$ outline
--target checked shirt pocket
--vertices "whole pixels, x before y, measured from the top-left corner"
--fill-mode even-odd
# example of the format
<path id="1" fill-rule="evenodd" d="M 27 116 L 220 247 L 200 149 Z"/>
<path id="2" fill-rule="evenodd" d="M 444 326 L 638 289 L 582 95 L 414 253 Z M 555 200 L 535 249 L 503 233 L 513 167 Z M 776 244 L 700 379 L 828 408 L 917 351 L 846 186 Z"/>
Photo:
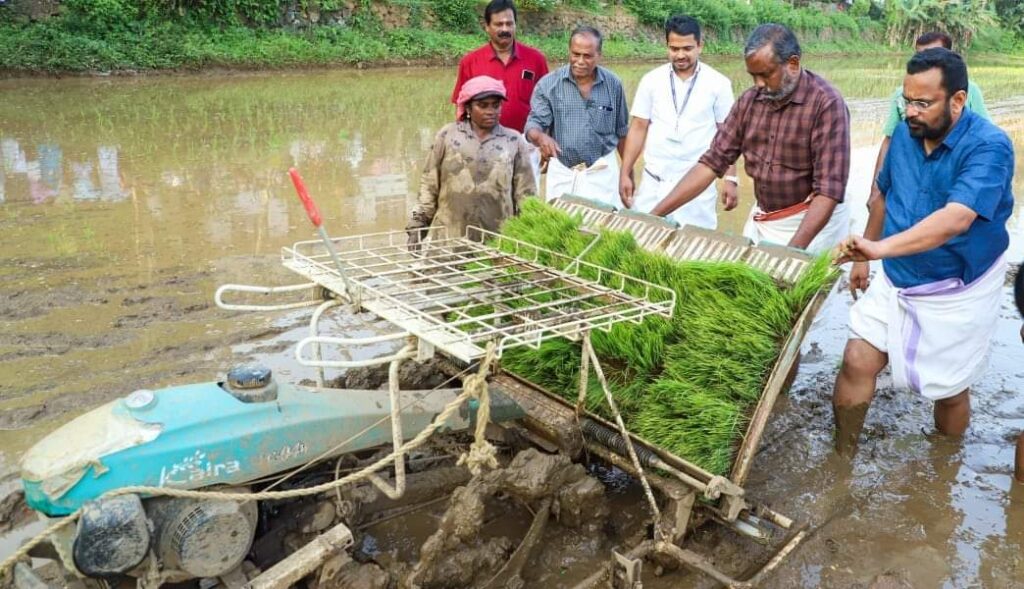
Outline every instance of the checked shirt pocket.
<path id="1" fill-rule="evenodd" d="M 593 102 L 587 106 L 588 113 L 592 127 L 596 132 L 604 134 L 615 132 L 615 109 L 610 105 L 599 102 Z"/>

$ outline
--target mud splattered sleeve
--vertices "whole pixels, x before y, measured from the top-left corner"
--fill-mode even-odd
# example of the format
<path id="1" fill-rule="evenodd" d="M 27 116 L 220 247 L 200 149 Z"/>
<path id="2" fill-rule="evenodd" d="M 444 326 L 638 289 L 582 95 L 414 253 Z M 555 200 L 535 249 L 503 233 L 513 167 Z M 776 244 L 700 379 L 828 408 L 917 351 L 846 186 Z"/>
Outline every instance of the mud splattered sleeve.
<path id="1" fill-rule="evenodd" d="M 450 126 L 445 126 L 437 134 L 431 148 L 428 152 L 422 173 L 417 205 L 412 212 L 406 229 L 412 229 L 430 226 L 437 210 L 441 186 L 441 166 L 444 159 L 446 136 Z"/>
<path id="2" fill-rule="evenodd" d="M 517 151 L 514 162 L 513 181 L 513 215 L 517 215 L 521 209 L 521 201 L 530 196 L 535 196 L 537 185 L 530 154 L 530 146 L 522 135 L 517 135 Z"/>

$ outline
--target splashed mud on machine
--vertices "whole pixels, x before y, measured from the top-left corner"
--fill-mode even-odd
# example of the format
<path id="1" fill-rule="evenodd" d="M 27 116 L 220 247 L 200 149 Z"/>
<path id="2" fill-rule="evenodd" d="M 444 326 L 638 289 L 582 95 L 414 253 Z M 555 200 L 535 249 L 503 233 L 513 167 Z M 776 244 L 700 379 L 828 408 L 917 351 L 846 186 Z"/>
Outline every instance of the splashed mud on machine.
<path id="1" fill-rule="evenodd" d="M 583 380 L 597 378 L 615 407 L 588 335 L 593 331 L 673 313 L 674 291 L 474 227 L 454 239 L 437 229 L 413 252 L 403 231 L 327 239 L 314 204 L 306 198 L 307 211 L 325 240 L 299 242 L 282 250 L 282 265 L 305 278 L 303 283 L 280 287 L 225 285 L 216 294 L 217 305 L 235 311 L 278 311 L 313 306 L 309 336 L 296 345 L 297 361 L 318 371 L 315 387 L 276 382 L 268 370 L 246 365 L 229 371 L 227 380 L 136 392 L 88 413 L 53 432 L 25 455 L 22 464 L 26 501 L 49 522 L 44 541 L 32 543 L 6 561 L 17 587 L 36 589 L 64 581 L 33 570 L 29 556 L 60 562 L 65 577 L 83 586 L 136 582 L 141 588 L 195 580 L 202 587 L 284 588 L 302 582 L 311 587 L 519 587 L 546 529 L 555 524 L 598 532 L 611 515 L 601 485 L 579 462 L 596 460 L 638 478 L 652 526 L 609 555 L 606 564 L 576 586 L 640 588 L 643 562 L 696 570 L 730 587 L 754 587 L 801 542 L 804 527 L 748 497 L 742 488 L 776 397 L 785 389 L 801 340 L 827 293 L 819 291 L 799 318 L 772 371 L 728 477 L 716 476 L 627 432 L 621 421 L 606 421 L 500 369 L 502 351 L 562 337 L 582 342 Z M 652 220 L 599 208 L 579 199 L 564 198 L 555 206 L 582 216 L 587 226 L 630 230 L 643 247 L 675 258 L 741 261 L 763 269 L 782 282 L 792 283 L 809 263 L 807 256 L 783 248 L 757 247 L 742 239 L 690 228 L 676 229 Z M 419 561 L 386 565 L 352 562 L 353 539 L 358 528 L 448 500 L 438 531 L 419 547 Z M 771 554 L 740 580 L 717 569 L 709 558 L 683 546 L 688 533 L 704 524 L 726 526 L 752 542 L 772 544 Z M 320 334 L 320 319 L 329 312 L 365 312 L 394 326 L 394 333 L 356 339 Z M 496 501 L 528 509 L 532 523 L 520 538 L 481 538 L 487 511 Z M 388 366 L 386 390 L 330 389 L 327 371 L 381 365 Z M 399 385 L 403 363 L 430 360 L 448 376 L 440 387 L 406 390 Z M 398 349 L 368 360 L 338 359 L 339 351 L 368 347 Z M 313 293 L 312 300 L 256 305 L 252 297 Z M 496 460 L 495 444 L 512 459 Z"/>

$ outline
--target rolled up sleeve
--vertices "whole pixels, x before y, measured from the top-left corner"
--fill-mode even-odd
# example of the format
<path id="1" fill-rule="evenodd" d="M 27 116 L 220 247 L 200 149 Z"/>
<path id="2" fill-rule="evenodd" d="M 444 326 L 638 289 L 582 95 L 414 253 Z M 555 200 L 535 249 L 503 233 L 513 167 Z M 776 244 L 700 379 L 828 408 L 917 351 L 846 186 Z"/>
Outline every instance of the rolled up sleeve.
<path id="1" fill-rule="evenodd" d="M 619 84 L 616 111 L 616 132 L 618 137 L 622 138 L 627 135 L 629 127 L 629 111 L 623 87 Z"/>
<path id="2" fill-rule="evenodd" d="M 850 140 L 849 113 L 845 102 L 838 98 L 826 104 L 822 109 L 813 127 L 811 141 L 813 172 L 812 190 L 814 194 L 826 196 L 840 203 L 844 201 L 844 194 L 849 175 L 850 163 Z"/>
<path id="3" fill-rule="evenodd" d="M 517 216 L 521 208 L 521 203 L 528 197 L 536 194 L 537 180 L 535 176 L 530 154 L 531 147 L 521 135 L 517 139 L 517 150 L 514 160 L 512 197 L 513 201 L 513 214 Z"/>
<path id="4" fill-rule="evenodd" d="M 547 133 L 553 123 L 553 110 L 549 94 L 551 87 L 551 79 L 547 76 L 541 79 L 534 91 L 530 103 L 530 112 L 523 132 L 524 136 L 534 129 Z"/>

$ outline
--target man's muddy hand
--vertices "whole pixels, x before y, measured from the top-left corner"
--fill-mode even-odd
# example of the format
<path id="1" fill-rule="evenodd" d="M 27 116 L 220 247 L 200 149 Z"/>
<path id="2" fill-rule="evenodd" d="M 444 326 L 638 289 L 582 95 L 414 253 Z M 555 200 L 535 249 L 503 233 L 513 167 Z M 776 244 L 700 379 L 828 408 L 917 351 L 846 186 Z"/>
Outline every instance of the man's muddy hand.
<path id="1" fill-rule="evenodd" d="M 632 175 L 623 173 L 624 174 L 620 174 L 619 185 L 619 190 L 620 200 L 626 208 L 632 208 L 635 201 L 634 191 L 635 187 Z"/>
<path id="2" fill-rule="evenodd" d="M 560 147 L 554 139 L 545 133 L 541 133 L 537 136 L 536 144 L 541 153 L 542 158 L 547 159 L 560 155 L 561 151 Z"/>
<path id="3" fill-rule="evenodd" d="M 723 183 L 721 199 L 724 211 L 730 211 L 734 209 L 738 206 L 738 186 L 729 181 Z"/>
<path id="4" fill-rule="evenodd" d="M 870 284 L 869 271 L 869 263 L 865 262 L 855 262 L 852 267 L 849 277 L 849 289 L 855 301 L 858 297 L 858 291 L 862 292 L 866 292 Z"/>
<path id="5" fill-rule="evenodd" d="M 880 242 L 869 240 L 861 236 L 851 235 L 837 246 L 833 255 L 833 264 L 838 265 L 850 262 L 865 262 L 882 258 L 882 248 Z"/>
<path id="6" fill-rule="evenodd" d="M 424 227 L 406 228 L 407 236 L 407 248 L 409 252 L 416 253 L 421 249 L 421 241 L 423 233 L 428 229 Z"/>

